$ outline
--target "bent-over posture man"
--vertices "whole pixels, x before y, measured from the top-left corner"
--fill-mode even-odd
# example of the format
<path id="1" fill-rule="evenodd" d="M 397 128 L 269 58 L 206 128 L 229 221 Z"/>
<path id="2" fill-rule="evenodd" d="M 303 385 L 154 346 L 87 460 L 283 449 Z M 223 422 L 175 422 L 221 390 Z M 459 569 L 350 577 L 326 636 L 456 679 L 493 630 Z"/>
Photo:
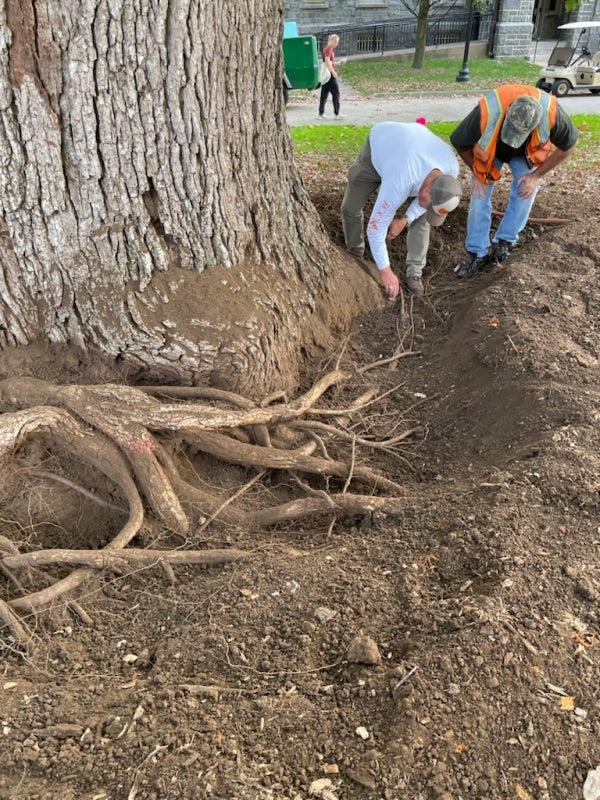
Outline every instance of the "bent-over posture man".
<path id="1" fill-rule="evenodd" d="M 367 227 L 367 236 L 372 255 L 378 269 L 383 289 L 388 297 L 395 298 L 399 290 L 399 281 L 391 268 L 386 241 L 394 238 L 407 228 L 406 286 L 411 293 L 420 295 L 424 293 L 422 273 L 426 263 L 430 234 L 430 226 L 443 224 L 447 214 L 459 205 L 461 194 L 461 186 L 458 180 L 459 162 L 451 147 L 421 124 L 415 123 L 381 122 L 372 127 L 367 141 L 348 171 L 347 185 L 342 205 L 342 217 L 346 248 L 355 255 L 363 257 L 365 248 L 364 229 L 364 208 L 373 192 L 379 190 Z M 401 218 L 395 218 L 396 212 L 410 199 L 410 203 Z"/>
<path id="2" fill-rule="evenodd" d="M 455 269 L 457 278 L 469 278 L 474 274 L 506 259 L 528 221 L 535 198 L 540 186 L 540 179 L 568 157 L 576 145 L 579 132 L 553 96 L 533 87 L 522 85 L 506 85 L 486 93 L 470 113 L 451 134 L 450 139 L 457 152 L 472 171 L 471 194 L 467 223 L 466 246 L 468 258 Z M 500 177 L 504 163 L 509 166 L 513 179 L 506 209 L 490 244 L 492 217 L 492 196 L 495 184 Z"/>

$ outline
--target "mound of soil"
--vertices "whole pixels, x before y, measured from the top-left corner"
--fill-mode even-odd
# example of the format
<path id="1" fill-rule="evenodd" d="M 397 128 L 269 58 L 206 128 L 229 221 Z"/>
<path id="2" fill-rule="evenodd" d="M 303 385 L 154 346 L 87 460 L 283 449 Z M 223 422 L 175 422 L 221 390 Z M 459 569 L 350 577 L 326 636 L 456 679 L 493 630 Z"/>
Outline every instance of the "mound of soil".
<path id="1" fill-rule="evenodd" d="M 405 488 L 405 507 L 399 520 L 376 514 L 284 526 L 265 535 L 209 528 L 193 539 L 147 537 L 138 547 L 235 547 L 253 550 L 253 559 L 221 567 L 176 566 L 174 584 L 158 569 L 141 569 L 119 577 L 108 572 L 80 601 L 94 622 L 86 627 L 62 610 L 36 630 L 37 645 L 27 659 L 5 647 L 0 685 L 0 797 L 12 800 L 186 800 L 208 798 L 235 800 L 563 800 L 580 797 L 587 773 L 600 763 L 600 376 L 600 316 L 597 178 L 565 170 L 551 179 L 536 204 L 534 218 L 567 218 L 563 224 L 530 223 L 506 265 L 467 281 L 456 281 L 452 269 L 464 257 L 465 208 L 460 209 L 432 238 L 424 299 L 403 296 L 386 308 L 358 320 L 336 358 L 344 367 L 382 361 L 362 385 L 341 388 L 330 401 L 339 407 L 372 386 L 387 396 L 374 407 L 361 410 L 357 426 L 397 433 L 412 430 L 400 452 L 374 451 L 368 460 Z M 57 485 L 51 498 L 13 489 L 11 519 L 5 502 L 4 534 L 17 516 L 30 515 L 18 546 L 36 546 L 42 519 L 46 546 L 72 546 L 73 530 L 87 546 L 101 546 L 122 522 L 112 508 L 74 498 L 68 487 Z M 345 176 L 307 171 L 309 188 L 335 243 L 341 244 L 339 211 Z M 233 490 L 249 479 L 244 469 L 204 463 L 205 480 L 212 491 Z M 98 367 L 62 350 L 56 354 L 65 381 L 99 379 Z M 48 375 L 52 364 L 21 353 L 20 374 Z M 281 489 L 275 473 L 260 489 L 266 502 Z M 403 265 L 403 237 L 393 244 L 394 264 Z M 384 361 L 398 351 L 416 353 L 389 364 Z M 326 366 L 312 363 L 306 385 Z M 506 188 L 497 189 L 497 208 L 502 210 Z M 5 353 L 2 374 L 16 369 Z"/>

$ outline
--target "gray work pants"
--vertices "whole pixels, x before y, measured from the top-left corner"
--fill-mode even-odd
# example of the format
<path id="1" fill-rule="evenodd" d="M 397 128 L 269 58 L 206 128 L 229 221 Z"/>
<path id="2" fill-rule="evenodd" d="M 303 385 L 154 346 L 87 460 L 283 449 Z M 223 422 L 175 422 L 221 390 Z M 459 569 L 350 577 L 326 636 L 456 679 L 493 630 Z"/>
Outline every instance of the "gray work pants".
<path id="1" fill-rule="evenodd" d="M 369 198 L 381 186 L 381 178 L 373 167 L 369 142 L 367 141 L 350 167 L 347 174 L 347 185 L 341 208 L 346 250 L 358 256 L 363 256 L 365 248 L 364 231 L 364 208 Z M 420 277 L 426 264 L 430 233 L 430 227 L 423 214 L 409 226 L 407 233 L 406 277 Z"/>

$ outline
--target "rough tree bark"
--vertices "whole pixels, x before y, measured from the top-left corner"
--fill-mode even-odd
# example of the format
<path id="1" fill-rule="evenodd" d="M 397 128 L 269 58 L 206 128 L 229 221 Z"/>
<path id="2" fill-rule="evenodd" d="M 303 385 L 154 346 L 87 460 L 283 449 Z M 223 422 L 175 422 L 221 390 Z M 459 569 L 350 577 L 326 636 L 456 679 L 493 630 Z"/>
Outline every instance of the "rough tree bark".
<path id="1" fill-rule="evenodd" d="M 376 283 L 353 262 L 334 253 L 295 168 L 280 90 L 282 0 L 237 0 L 231 3 L 195 0 L 0 0 L 0 347 L 21 346 L 38 340 L 89 347 L 125 361 L 151 381 L 206 383 L 252 393 L 290 387 L 297 378 L 299 353 L 314 342 L 326 343 L 330 332 L 379 296 Z"/>

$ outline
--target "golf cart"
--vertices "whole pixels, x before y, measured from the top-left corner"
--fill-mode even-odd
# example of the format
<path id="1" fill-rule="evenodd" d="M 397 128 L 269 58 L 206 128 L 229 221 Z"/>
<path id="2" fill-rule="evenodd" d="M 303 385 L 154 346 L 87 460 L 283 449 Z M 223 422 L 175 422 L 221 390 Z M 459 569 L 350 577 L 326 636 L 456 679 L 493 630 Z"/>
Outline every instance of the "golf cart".
<path id="1" fill-rule="evenodd" d="M 600 28 L 600 21 L 585 21 L 568 23 L 558 26 L 559 31 L 579 32 L 576 41 L 568 41 L 561 35 L 549 58 L 547 66 L 542 69 L 540 78 L 536 83 L 536 87 L 560 97 L 567 95 L 572 89 L 586 89 L 595 94 L 600 93 L 600 50 L 593 54 L 587 48 L 588 36 L 584 44 L 580 45 L 583 36 L 593 28 Z"/>

